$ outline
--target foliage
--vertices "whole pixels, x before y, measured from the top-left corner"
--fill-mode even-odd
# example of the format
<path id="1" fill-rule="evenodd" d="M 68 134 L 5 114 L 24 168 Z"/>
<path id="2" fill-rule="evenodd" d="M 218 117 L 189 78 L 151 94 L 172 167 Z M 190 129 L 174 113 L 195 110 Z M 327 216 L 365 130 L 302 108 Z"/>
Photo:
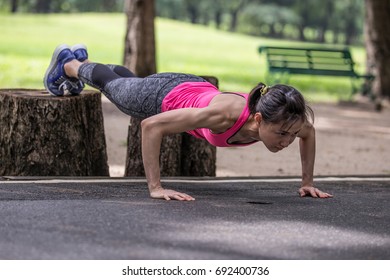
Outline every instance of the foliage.
<path id="1" fill-rule="evenodd" d="M 288 38 L 296 40 L 329 43 L 354 44 L 362 44 L 364 9 L 364 0 L 321 0 L 228 0 L 156 0 L 156 16 L 190 22 L 196 24 L 202 24 L 233 32 L 240 32 L 252 35 L 276 38 Z M 17 4 L 14 12 L 43 13 L 99 12 L 123 12 L 124 0 L 0 0 L 0 11 L 12 10 L 12 3 Z"/>
<path id="2" fill-rule="evenodd" d="M 253 4 L 247 6 L 243 12 L 242 21 L 242 28 L 247 28 L 247 30 L 243 29 L 245 33 L 260 36 L 268 36 L 276 38 L 281 38 L 285 37 L 283 33 L 286 25 L 297 25 L 301 22 L 300 18 L 291 8 L 281 7 L 275 4 L 265 4 L 260 6 Z"/>
<path id="3" fill-rule="evenodd" d="M 16 10 L 12 12 L 42 13 L 58 13 L 81 12 L 119 12 L 123 10 L 124 0 L 57 0 L 0 0 L 0 9 L 4 11 L 4 10 L 13 11 L 12 7 L 16 4 Z"/>
<path id="4" fill-rule="evenodd" d="M 296 40 L 347 44 L 362 43 L 362 35 L 364 12 L 364 0 L 342 0 L 338 1 L 330 0 L 294 0 L 216 0 L 212 1 L 206 0 L 196 0 L 196 6 L 193 0 L 156 0 L 157 6 L 157 14 L 162 17 L 189 21 L 193 23 L 201 23 L 207 25 L 211 25 L 224 30 L 242 32 L 253 35 L 277 38 L 290 38 Z"/>

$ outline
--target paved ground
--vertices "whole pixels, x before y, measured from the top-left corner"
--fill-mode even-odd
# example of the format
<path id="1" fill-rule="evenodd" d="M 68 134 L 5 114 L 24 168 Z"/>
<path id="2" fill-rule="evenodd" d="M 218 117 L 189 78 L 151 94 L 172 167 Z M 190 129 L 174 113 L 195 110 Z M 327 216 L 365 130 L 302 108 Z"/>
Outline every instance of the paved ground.
<path id="1" fill-rule="evenodd" d="M 192 194 L 197 200 L 193 202 L 186 202 L 153 200 L 148 197 L 144 180 L 138 179 L 118 179 L 40 180 L 29 178 L 0 179 L 0 259 L 390 259 L 390 177 L 383 178 L 352 178 L 348 179 L 332 178 L 319 178 L 318 187 L 334 194 L 335 198 L 323 200 L 297 197 L 296 192 L 299 184 L 297 180 L 240 179 L 192 180 L 166 180 L 165 185 Z"/>

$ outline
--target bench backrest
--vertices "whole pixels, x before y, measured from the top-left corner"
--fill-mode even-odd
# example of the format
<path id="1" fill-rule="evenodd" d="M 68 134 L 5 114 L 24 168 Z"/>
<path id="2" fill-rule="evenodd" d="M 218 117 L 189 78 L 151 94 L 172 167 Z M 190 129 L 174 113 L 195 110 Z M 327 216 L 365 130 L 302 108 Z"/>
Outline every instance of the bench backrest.
<path id="1" fill-rule="evenodd" d="M 348 48 L 339 49 L 323 48 L 296 48 L 278 47 L 262 46 L 258 48 L 260 53 L 266 53 L 270 73 L 271 72 L 286 72 L 290 74 L 328 75 L 329 76 L 344 76 L 355 77 L 354 64 L 351 54 Z"/>

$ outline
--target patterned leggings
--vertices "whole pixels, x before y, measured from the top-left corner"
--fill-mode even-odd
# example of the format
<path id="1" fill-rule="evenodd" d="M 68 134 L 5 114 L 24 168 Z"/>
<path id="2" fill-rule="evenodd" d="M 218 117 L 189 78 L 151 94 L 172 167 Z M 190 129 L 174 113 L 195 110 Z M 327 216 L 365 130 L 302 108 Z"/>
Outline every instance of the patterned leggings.
<path id="1" fill-rule="evenodd" d="M 94 63 L 85 63 L 80 66 L 78 74 L 81 81 L 99 90 L 113 103 L 123 112 L 133 117 L 143 119 L 161 112 L 161 105 L 164 98 L 174 87 L 184 82 L 205 82 L 203 78 L 191 74 L 171 73 L 163 73 L 155 74 L 142 78 L 137 77 L 129 70 L 123 66 L 113 65 L 106 65 Z"/>

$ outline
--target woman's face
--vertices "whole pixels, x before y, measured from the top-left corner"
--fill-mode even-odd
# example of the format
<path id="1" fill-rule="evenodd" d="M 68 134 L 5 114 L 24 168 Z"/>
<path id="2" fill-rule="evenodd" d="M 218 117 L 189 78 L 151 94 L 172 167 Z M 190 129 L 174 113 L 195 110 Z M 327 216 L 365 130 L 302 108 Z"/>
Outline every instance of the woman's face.
<path id="1" fill-rule="evenodd" d="M 289 146 L 293 142 L 304 125 L 303 121 L 300 120 L 296 122 L 291 126 L 287 126 L 283 127 L 283 123 L 266 123 L 265 121 L 261 121 L 259 125 L 259 136 L 261 140 L 267 148 L 270 151 L 275 153 Z"/>

